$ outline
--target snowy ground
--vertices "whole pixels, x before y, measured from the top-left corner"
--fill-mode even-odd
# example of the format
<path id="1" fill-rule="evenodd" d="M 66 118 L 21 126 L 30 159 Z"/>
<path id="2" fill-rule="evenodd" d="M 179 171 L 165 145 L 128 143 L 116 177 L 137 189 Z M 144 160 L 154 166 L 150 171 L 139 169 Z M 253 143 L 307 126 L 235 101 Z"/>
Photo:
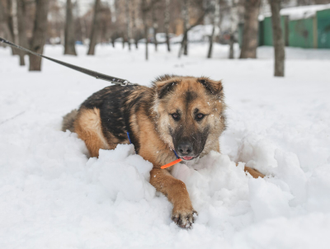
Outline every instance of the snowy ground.
<path id="1" fill-rule="evenodd" d="M 198 76 L 203 75 L 223 80 L 227 103 L 228 129 L 220 138 L 222 154 L 212 153 L 200 160 L 198 172 L 183 165 L 176 166 L 174 174 L 186 182 L 194 207 L 200 213 L 192 230 L 179 229 L 170 219 L 171 204 L 148 183 L 151 164 L 132 152 L 132 146 L 122 145 L 113 151 L 101 151 L 99 158 L 87 159 L 85 145 L 75 134 L 60 132 L 61 117 L 79 104 L 92 93 L 106 86 L 107 82 L 97 80 L 44 60 L 42 73 L 29 73 L 26 68 L 18 68 L 18 59 L 11 56 L 9 49 L 0 49 L 0 248 L 8 249 L 15 248 L 33 249 L 56 248 L 233 248 L 329 248 L 330 235 L 330 50 L 317 50 L 287 49 L 286 78 L 273 78 L 272 48 L 259 48 L 259 60 L 227 60 L 227 46 L 216 46 L 213 59 L 205 59 L 207 45 L 195 45 L 190 46 L 190 57 L 177 59 L 177 46 L 171 54 L 167 54 L 163 45 L 156 54 L 151 47 L 150 62 L 145 62 L 143 57 L 144 49 L 128 51 L 108 46 L 99 46 L 95 57 L 85 57 L 85 47 L 78 47 L 79 57 L 62 56 L 62 47 L 46 47 L 45 54 L 85 67 L 147 85 L 156 76 L 166 73 Z M 242 161 L 268 175 L 265 179 L 253 179 L 242 172 L 243 163 L 236 167 L 234 161 Z"/>

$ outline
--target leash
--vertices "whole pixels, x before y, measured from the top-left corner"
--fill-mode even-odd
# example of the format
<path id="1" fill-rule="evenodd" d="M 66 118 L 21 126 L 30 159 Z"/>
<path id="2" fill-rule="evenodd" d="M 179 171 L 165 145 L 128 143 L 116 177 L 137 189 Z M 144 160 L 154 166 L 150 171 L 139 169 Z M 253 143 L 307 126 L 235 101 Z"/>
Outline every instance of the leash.
<path id="1" fill-rule="evenodd" d="M 5 44 L 9 46 L 26 52 L 45 59 L 52 61 L 56 63 L 72 69 L 78 71 L 96 78 L 97 79 L 101 79 L 107 81 L 108 81 L 114 84 L 123 86 L 132 85 L 138 85 L 130 82 L 130 81 L 112 76 L 107 75 L 94 71 L 84 68 L 76 66 L 71 64 L 42 55 L 25 48 L 8 41 L 0 37 L 0 42 Z M 161 170 L 172 166 L 182 161 L 182 159 L 178 157 L 178 156 L 174 149 L 173 151 L 175 155 L 178 159 L 165 165 L 161 166 Z M 127 134 L 130 144 L 131 142 L 132 144 L 128 131 Z"/>
<path id="2" fill-rule="evenodd" d="M 101 79 L 107 81 L 108 81 L 114 84 L 123 86 L 130 85 L 136 85 L 125 79 L 123 79 L 116 77 L 107 75 L 94 71 L 84 68 L 77 66 L 58 60 L 37 53 L 25 48 L 15 44 L 0 37 L 0 42 L 5 44 L 13 48 L 15 48 L 26 52 L 45 59 L 52 61 L 56 63 L 72 69 L 83 73 L 96 78 L 97 79 Z"/>
<path id="3" fill-rule="evenodd" d="M 172 162 L 165 165 L 161 166 L 161 169 L 164 169 L 172 166 L 182 161 L 181 157 L 180 159 L 179 157 L 178 159 Z"/>

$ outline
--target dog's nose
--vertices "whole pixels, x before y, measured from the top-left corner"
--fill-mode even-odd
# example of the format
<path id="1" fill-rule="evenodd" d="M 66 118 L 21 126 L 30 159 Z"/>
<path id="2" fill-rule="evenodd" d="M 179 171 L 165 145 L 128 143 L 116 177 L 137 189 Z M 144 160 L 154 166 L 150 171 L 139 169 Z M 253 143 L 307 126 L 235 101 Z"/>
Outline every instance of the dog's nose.
<path id="1" fill-rule="evenodd" d="M 192 153 L 193 149 L 192 151 L 192 146 L 189 142 L 185 142 L 178 145 L 178 152 L 182 155 L 190 155 L 188 154 Z"/>

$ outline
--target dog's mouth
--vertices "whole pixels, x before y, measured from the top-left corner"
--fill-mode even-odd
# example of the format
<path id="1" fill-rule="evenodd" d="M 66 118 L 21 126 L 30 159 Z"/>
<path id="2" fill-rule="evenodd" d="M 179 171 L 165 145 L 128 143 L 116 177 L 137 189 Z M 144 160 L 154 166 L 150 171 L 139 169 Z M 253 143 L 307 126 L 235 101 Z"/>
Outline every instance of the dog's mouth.
<path id="1" fill-rule="evenodd" d="M 184 156 L 180 158 L 184 159 L 182 160 L 189 161 L 194 159 L 197 157 L 188 156 Z"/>

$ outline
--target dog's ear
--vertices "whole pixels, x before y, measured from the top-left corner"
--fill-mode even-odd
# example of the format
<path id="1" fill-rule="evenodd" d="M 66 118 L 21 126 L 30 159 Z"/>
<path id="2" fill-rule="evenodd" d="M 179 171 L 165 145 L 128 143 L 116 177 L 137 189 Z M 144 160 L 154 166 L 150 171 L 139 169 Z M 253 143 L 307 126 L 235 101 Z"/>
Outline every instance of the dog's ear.
<path id="1" fill-rule="evenodd" d="M 159 100 L 160 99 L 164 98 L 166 95 L 173 91 L 175 87 L 177 84 L 177 82 L 173 81 L 175 82 L 165 82 L 157 84 L 156 85 L 156 89 Z"/>
<path id="2" fill-rule="evenodd" d="M 198 82 L 202 84 L 209 93 L 217 95 L 221 93 L 223 89 L 222 83 L 220 79 L 220 81 L 215 81 L 205 77 L 201 77 L 203 78 L 198 78 Z"/>
<path id="3" fill-rule="evenodd" d="M 167 77 L 164 81 L 164 79 L 161 81 L 155 81 L 154 83 L 154 87 L 158 97 L 160 99 L 164 98 L 167 94 L 173 91 L 176 86 L 178 82 L 179 81 L 175 80 L 175 77 Z"/>

